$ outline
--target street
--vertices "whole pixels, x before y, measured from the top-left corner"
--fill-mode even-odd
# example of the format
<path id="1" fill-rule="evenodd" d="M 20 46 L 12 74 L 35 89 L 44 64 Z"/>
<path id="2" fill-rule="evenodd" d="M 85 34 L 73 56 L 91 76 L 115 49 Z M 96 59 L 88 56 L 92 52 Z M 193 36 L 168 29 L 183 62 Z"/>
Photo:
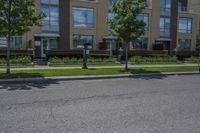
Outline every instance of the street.
<path id="1" fill-rule="evenodd" d="M 139 77 L 119 79 L 97 80 L 56 81 L 45 81 L 30 83 L 30 82 L 7 84 L 0 84 L 0 133 L 200 133 L 200 75 L 190 75 L 186 76 L 157 76 Z"/>

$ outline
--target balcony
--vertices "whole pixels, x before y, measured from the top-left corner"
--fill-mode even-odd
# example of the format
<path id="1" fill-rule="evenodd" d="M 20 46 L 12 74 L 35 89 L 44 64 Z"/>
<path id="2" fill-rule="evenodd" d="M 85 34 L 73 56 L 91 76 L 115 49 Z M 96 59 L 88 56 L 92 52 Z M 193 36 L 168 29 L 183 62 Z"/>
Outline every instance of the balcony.
<path id="1" fill-rule="evenodd" d="M 192 8 L 180 6 L 178 8 L 178 12 L 181 13 L 193 13 L 193 12 Z"/>

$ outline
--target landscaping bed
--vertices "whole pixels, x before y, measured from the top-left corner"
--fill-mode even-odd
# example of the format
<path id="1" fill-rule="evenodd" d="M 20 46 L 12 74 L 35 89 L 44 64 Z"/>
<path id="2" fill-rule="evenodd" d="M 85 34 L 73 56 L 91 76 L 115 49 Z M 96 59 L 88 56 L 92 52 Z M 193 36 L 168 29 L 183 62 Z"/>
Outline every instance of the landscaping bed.
<path id="1" fill-rule="evenodd" d="M 164 56 L 154 56 L 144 57 L 140 56 L 137 56 L 129 58 L 130 65 L 131 64 L 179 64 L 183 62 L 181 61 L 180 61 L 176 58 L 178 57 Z"/>
<path id="2" fill-rule="evenodd" d="M 49 66 L 73 66 L 73 65 L 75 66 L 79 66 L 83 64 L 83 59 L 81 58 L 71 58 L 67 57 L 63 58 L 53 57 L 54 58 L 49 58 L 48 63 L 49 61 Z M 103 65 L 101 66 L 108 65 L 117 65 L 116 63 L 116 59 L 112 58 L 89 58 L 88 61 L 88 65 Z"/>
<path id="3" fill-rule="evenodd" d="M 32 57 L 30 56 L 12 56 L 10 60 L 10 66 L 14 68 L 25 67 L 32 67 L 33 66 L 32 61 Z M 2 68 L 6 67 L 6 58 L 0 58 L 0 68 Z"/>

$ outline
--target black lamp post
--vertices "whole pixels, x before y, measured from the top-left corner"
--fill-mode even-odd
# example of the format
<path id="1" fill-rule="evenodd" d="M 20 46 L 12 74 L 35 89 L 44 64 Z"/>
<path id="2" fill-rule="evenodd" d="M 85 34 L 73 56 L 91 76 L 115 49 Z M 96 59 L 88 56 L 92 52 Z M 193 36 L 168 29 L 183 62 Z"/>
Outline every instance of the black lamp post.
<path id="1" fill-rule="evenodd" d="M 84 45 L 83 54 L 83 65 L 82 69 L 88 69 L 87 65 L 87 61 L 89 54 L 88 46 L 91 45 L 89 43 L 85 43 Z"/>

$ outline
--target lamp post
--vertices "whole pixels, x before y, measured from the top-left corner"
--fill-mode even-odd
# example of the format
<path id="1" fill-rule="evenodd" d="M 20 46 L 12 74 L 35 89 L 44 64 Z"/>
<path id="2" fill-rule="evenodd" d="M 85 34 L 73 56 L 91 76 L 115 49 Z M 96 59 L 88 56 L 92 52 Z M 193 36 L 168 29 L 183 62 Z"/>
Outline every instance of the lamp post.
<path id="1" fill-rule="evenodd" d="M 83 65 L 82 69 L 88 69 L 87 65 L 87 61 L 89 53 L 88 47 L 90 44 L 89 43 L 85 43 L 84 45 L 83 54 Z"/>

